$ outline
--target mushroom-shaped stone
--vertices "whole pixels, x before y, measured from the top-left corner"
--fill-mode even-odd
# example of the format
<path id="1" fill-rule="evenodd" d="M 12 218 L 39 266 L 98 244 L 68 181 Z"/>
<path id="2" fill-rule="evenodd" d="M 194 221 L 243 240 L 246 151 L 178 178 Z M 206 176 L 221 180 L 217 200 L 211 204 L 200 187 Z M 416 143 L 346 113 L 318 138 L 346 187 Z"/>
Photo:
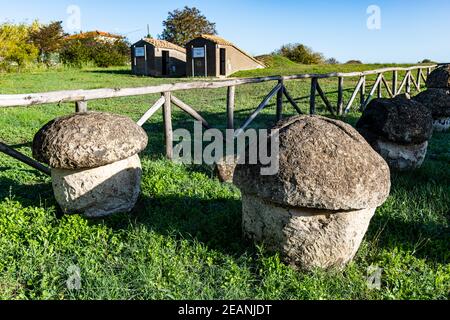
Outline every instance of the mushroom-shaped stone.
<path id="1" fill-rule="evenodd" d="M 120 212 L 128 212 L 133 208 L 139 196 L 142 171 L 138 153 L 145 149 L 148 139 L 146 132 L 127 117 L 105 113 L 93 112 L 75 114 L 55 119 L 44 126 L 36 135 L 33 142 L 33 156 L 38 160 L 48 164 L 51 168 L 53 190 L 57 201 L 65 213 L 82 213 L 89 217 L 101 217 Z"/>
<path id="2" fill-rule="evenodd" d="M 433 125 L 434 131 L 447 131 L 450 127 L 450 94 L 449 90 L 445 89 L 438 89 L 432 88 L 422 92 L 412 99 L 421 103 L 431 111 L 433 119 Z"/>
<path id="3" fill-rule="evenodd" d="M 450 89 L 450 67 L 449 65 L 445 65 L 437 68 L 429 74 L 426 83 L 427 88 L 431 88 Z"/>
<path id="4" fill-rule="evenodd" d="M 415 169 L 421 166 L 425 158 L 428 145 L 428 140 L 431 138 L 433 130 L 433 120 L 430 110 L 417 101 L 410 100 L 402 96 L 399 96 L 392 99 L 376 99 L 372 100 L 365 110 L 356 125 L 358 130 L 372 146 L 388 163 L 392 170 L 408 170 Z"/>
<path id="5" fill-rule="evenodd" d="M 297 116 L 280 122 L 274 129 L 279 132 L 279 171 L 273 175 L 261 175 L 262 164 L 238 164 L 234 176 L 234 182 L 241 189 L 243 206 L 243 230 L 247 237 L 258 242 L 263 242 L 270 251 L 278 251 L 286 262 L 296 268 L 310 270 L 317 267 L 324 268 L 343 267 L 354 257 L 367 230 L 370 221 L 376 210 L 388 197 L 390 188 L 390 171 L 385 161 L 377 154 L 357 131 L 349 125 L 339 121 L 317 116 Z"/>

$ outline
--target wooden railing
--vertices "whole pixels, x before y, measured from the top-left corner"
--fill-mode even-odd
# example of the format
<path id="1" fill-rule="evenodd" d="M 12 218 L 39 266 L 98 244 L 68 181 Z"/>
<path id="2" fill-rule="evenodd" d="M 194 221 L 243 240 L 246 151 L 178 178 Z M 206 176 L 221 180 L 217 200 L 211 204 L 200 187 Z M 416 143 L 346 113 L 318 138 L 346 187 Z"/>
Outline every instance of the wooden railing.
<path id="1" fill-rule="evenodd" d="M 171 160 L 173 155 L 172 144 L 172 104 L 178 107 L 195 119 L 202 122 L 204 128 L 210 128 L 208 122 L 193 108 L 176 97 L 173 92 L 185 90 L 227 88 L 227 129 L 234 129 L 235 90 L 236 86 L 269 82 L 276 82 L 276 84 L 240 128 L 235 131 L 235 138 L 242 134 L 268 104 L 271 99 L 276 96 L 276 120 L 280 120 L 283 115 L 283 96 L 298 113 L 302 113 L 300 108 L 285 86 L 286 81 L 293 80 L 310 79 L 311 85 L 309 104 L 309 114 L 316 114 L 316 100 L 318 96 L 322 99 L 328 111 L 333 115 L 342 115 L 349 112 L 355 103 L 358 96 L 360 101 L 359 109 L 363 110 L 374 96 L 382 97 L 383 86 L 391 98 L 404 92 L 410 94 L 414 86 L 417 91 L 421 91 L 422 79 L 424 84 L 429 74 L 437 65 L 419 65 L 406 68 L 394 67 L 360 72 L 317 74 L 303 74 L 287 76 L 274 76 L 254 78 L 233 79 L 218 81 L 208 81 L 186 82 L 146 87 L 107 89 L 77 90 L 27 94 L 0 95 L 0 107 L 18 107 L 39 105 L 52 103 L 75 102 L 75 112 L 84 112 L 88 111 L 88 101 L 102 99 L 157 94 L 161 94 L 160 98 L 153 104 L 137 123 L 142 126 L 161 108 L 163 108 L 164 129 L 165 133 L 166 155 Z M 30 165 L 47 174 L 48 170 L 38 163 L 14 150 L 5 144 L 0 142 L 0 151 Z M 334 78 L 338 80 L 337 103 L 334 107 L 320 85 L 319 80 Z M 358 77 L 359 79 L 348 102 L 344 105 L 344 79 Z M 369 91 L 367 77 L 376 75 L 376 79 Z M 390 85 L 386 78 L 385 73 L 392 73 L 392 84 Z M 400 72 L 405 72 L 402 80 L 400 76 Z"/>

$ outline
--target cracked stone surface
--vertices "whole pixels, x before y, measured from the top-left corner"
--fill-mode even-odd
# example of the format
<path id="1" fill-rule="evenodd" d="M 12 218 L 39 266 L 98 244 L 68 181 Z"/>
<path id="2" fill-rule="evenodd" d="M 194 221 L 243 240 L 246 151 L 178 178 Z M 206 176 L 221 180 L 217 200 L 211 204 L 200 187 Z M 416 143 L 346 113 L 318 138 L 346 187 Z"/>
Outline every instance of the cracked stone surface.
<path id="1" fill-rule="evenodd" d="M 296 207 L 335 210 L 354 210 L 377 207 L 385 201 L 389 194 L 390 188 L 390 172 L 387 164 L 352 126 L 339 121 L 319 116 L 298 116 L 283 120 L 274 128 L 279 130 L 280 149 L 279 154 L 279 171 L 276 175 L 265 176 L 260 174 L 262 165 L 238 164 L 234 176 L 234 183 L 240 188 L 243 193 L 252 194 L 274 203 Z"/>
<path id="2" fill-rule="evenodd" d="M 66 169 L 81 169 L 101 167 L 130 157 L 144 150 L 148 142 L 148 138 L 146 132 L 129 118 L 114 114 L 95 112 L 73 114 L 55 119 L 44 126 L 36 135 L 33 142 L 33 157 L 39 161 L 48 164 L 51 168 Z"/>
<path id="3" fill-rule="evenodd" d="M 418 144 L 429 140 L 432 136 L 433 124 L 432 112 L 427 107 L 416 101 L 407 99 L 404 97 L 398 96 L 392 99 L 376 99 L 372 100 L 364 111 L 356 126 L 357 129 L 371 145 L 377 140 L 381 138 L 385 140 L 401 144 Z"/>
<path id="4" fill-rule="evenodd" d="M 428 77 L 426 82 L 427 88 L 444 88 L 442 89 L 450 88 L 450 66 L 442 66 L 432 71 Z"/>
<path id="5" fill-rule="evenodd" d="M 432 112 L 433 119 L 438 119 L 444 117 L 450 117 L 450 94 L 449 90 L 443 89 L 429 89 L 422 92 L 413 98 L 416 101 L 420 102 Z"/>

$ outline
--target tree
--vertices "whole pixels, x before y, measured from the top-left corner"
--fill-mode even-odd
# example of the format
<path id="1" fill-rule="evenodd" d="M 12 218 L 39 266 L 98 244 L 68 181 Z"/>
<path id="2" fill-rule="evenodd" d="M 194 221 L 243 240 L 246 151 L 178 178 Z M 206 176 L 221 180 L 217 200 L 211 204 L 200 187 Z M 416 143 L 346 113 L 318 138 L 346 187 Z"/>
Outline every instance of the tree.
<path id="1" fill-rule="evenodd" d="M 168 18 L 163 22 L 164 30 L 160 37 L 161 39 L 183 46 L 189 41 L 202 34 L 217 34 L 215 23 L 210 22 L 197 8 L 185 6 L 183 10 L 177 9 L 172 12 L 169 12 Z"/>
<path id="2" fill-rule="evenodd" d="M 288 44 L 282 46 L 276 53 L 285 57 L 295 62 L 302 64 L 318 64 L 323 63 L 325 59 L 323 55 L 320 53 L 315 52 L 310 48 L 302 44 Z"/>
<path id="3" fill-rule="evenodd" d="M 29 38 L 30 28 L 28 25 L 22 24 L 17 24 L 5 23 L 0 25 L 0 54 L 2 67 L 5 69 L 9 69 L 12 63 L 16 63 L 19 69 L 28 63 L 36 60 L 38 54 L 38 50 L 31 42 Z"/>
<path id="4" fill-rule="evenodd" d="M 326 60 L 326 63 L 332 65 L 340 64 L 340 62 L 335 58 L 330 58 Z"/>
<path id="5" fill-rule="evenodd" d="M 59 52 L 63 44 L 65 34 L 62 25 L 62 21 L 58 21 L 45 25 L 41 25 L 35 30 L 31 31 L 30 38 L 33 44 L 38 48 L 39 52 L 39 62 L 42 62 L 48 65 L 50 61 L 51 54 Z"/>

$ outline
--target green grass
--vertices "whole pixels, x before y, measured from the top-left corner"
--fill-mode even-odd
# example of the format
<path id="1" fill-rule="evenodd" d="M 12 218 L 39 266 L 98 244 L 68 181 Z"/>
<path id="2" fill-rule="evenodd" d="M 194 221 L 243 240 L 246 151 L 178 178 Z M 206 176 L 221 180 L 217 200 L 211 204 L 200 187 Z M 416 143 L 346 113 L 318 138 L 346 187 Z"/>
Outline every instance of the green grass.
<path id="1" fill-rule="evenodd" d="M 355 260 L 343 271 L 299 273 L 282 264 L 277 256 L 242 239 L 240 221 L 240 192 L 233 185 L 220 183 L 210 167 L 204 166 L 186 166 L 173 164 L 163 159 L 162 115 L 158 113 L 145 127 L 149 135 L 149 146 L 142 154 L 143 169 L 142 194 L 132 214 L 121 214 L 102 220 L 89 220 L 79 216 L 61 216 L 57 211 L 49 178 L 5 155 L 0 155 L 0 299 L 448 299 L 450 284 L 450 144 L 449 133 L 434 134 L 424 167 L 412 173 L 393 174 L 391 195 L 384 205 L 378 209 Z M 0 75 L 0 93 L 21 93 L 68 89 L 137 86 L 187 80 L 141 78 L 129 75 L 125 68 L 103 70 L 93 69 Z M 0 110 L 0 139 L 31 155 L 30 142 L 38 129 L 53 118 L 73 111 L 74 105 L 63 103 L 27 108 L 4 108 Z M 195 107 L 214 126 L 225 128 L 225 89 L 176 93 L 178 97 Z M 94 101 L 89 103 L 90 109 L 120 113 L 137 120 L 158 97 L 149 96 Z M 237 87 L 237 123 L 242 122 L 263 98 L 274 83 Z M 309 83 L 305 81 L 287 82 L 288 88 L 297 99 L 303 111 L 308 109 Z M 383 267 L 381 291 L 367 288 L 367 268 L 372 265 Z M 68 268 L 73 265 L 79 266 L 81 273 L 81 290 L 68 290 L 65 283 L 69 277 Z M 273 123 L 274 105 L 270 105 L 258 119 L 254 126 L 262 127 Z M 192 127 L 192 121 L 179 111 L 174 111 L 174 127 Z M 294 66 L 288 71 L 329 72 L 328 66 Z M 325 92 L 336 91 L 336 81 L 322 81 Z M 345 121 L 354 123 L 358 113 L 353 111 Z M 345 86 L 350 90 L 355 82 L 349 79 Z M 375 66 L 341 67 L 350 70 Z M 260 70 L 259 75 L 263 72 L 276 74 L 275 70 Z M 330 99 L 335 103 L 336 95 L 330 93 Z M 318 105 L 319 112 L 324 112 L 324 105 Z M 293 113 L 286 103 L 286 112 Z"/>

